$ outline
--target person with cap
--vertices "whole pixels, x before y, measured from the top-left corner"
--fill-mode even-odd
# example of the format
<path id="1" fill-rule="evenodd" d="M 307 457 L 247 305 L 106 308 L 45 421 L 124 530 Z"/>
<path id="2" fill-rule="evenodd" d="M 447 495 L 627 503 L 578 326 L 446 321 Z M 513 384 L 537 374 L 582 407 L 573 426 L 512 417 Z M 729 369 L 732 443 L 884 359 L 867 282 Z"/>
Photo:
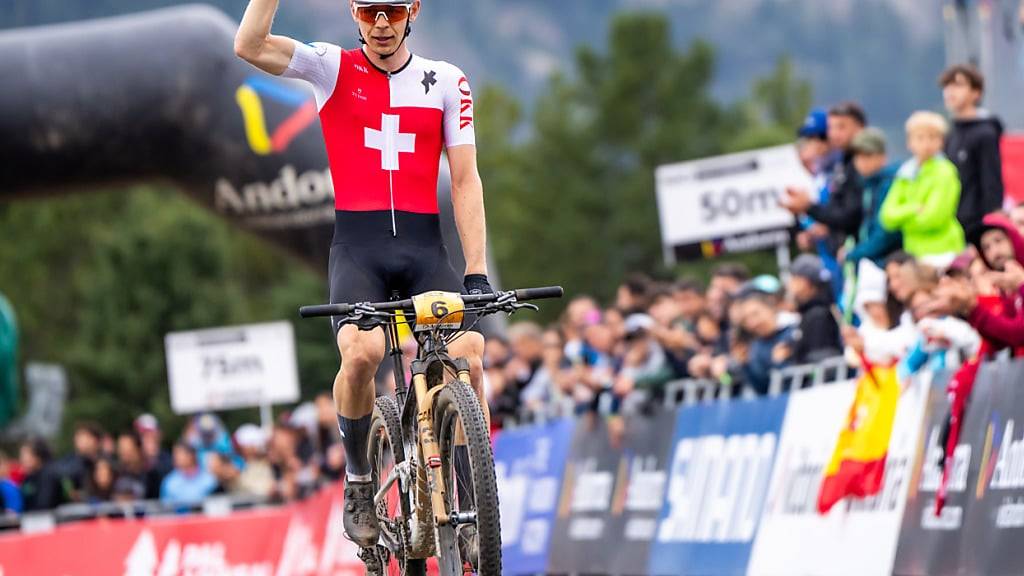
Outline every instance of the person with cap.
<path id="1" fill-rule="evenodd" d="M 795 364 L 812 364 L 841 354 L 842 346 L 839 327 L 831 308 L 833 304 L 831 297 L 831 274 L 824 266 L 820 258 L 809 254 L 805 254 L 798 257 L 789 268 L 790 275 L 787 285 L 788 296 L 795 302 L 800 318 L 797 328 L 793 331 L 791 340 L 781 345 L 782 349 L 776 352 L 776 360 L 786 359 Z"/>
<path id="2" fill-rule="evenodd" d="M 917 111 L 906 121 L 907 145 L 913 156 L 901 166 L 879 213 L 879 221 L 885 230 L 902 232 L 904 249 L 920 261 L 939 269 L 946 269 L 965 247 L 964 232 L 956 217 L 960 194 L 960 183 L 956 168 L 942 153 L 943 140 L 948 130 L 948 124 L 942 116 L 930 111 Z"/>
<path id="3" fill-rule="evenodd" d="M 740 290 L 748 290 L 752 289 L 761 292 L 770 297 L 776 305 L 781 306 L 784 302 L 784 296 L 782 283 L 777 277 L 767 274 L 763 274 L 754 277 L 743 286 Z"/>
<path id="4" fill-rule="evenodd" d="M 267 457 L 267 435 L 263 429 L 253 424 L 244 424 L 237 429 L 234 435 L 234 439 L 245 464 L 234 486 L 236 493 L 263 498 L 270 498 L 274 491 L 276 481 L 273 469 Z"/>
<path id="5" fill-rule="evenodd" d="M 863 214 L 862 187 L 853 164 L 852 140 L 867 124 L 867 116 L 859 105 L 853 102 L 843 102 L 830 108 L 827 117 L 827 135 L 831 148 L 839 158 L 829 170 L 825 186 L 822 190 L 818 202 L 814 202 L 809 191 L 789 187 L 780 204 L 796 216 L 807 216 L 803 223 L 806 232 L 797 239 L 804 238 L 801 244 L 807 244 L 807 238 L 815 241 L 819 255 L 832 274 L 832 284 L 834 295 L 838 300 L 843 290 L 842 271 L 838 263 L 837 255 L 847 236 L 857 234 L 861 225 Z"/>
<path id="6" fill-rule="evenodd" d="M 204 468 L 210 469 L 209 456 L 213 454 L 222 454 L 232 459 L 237 466 L 243 465 L 240 459 L 234 452 L 229 435 L 221 419 L 212 413 L 204 413 L 197 416 L 193 421 L 193 429 L 188 436 L 191 444 L 196 449 L 199 462 Z"/>
<path id="7" fill-rule="evenodd" d="M 791 343 L 795 326 L 784 319 L 775 306 L 773 296 L 761 291 L 756 287 L 748 284 L 742 288 L 736 296 L 736 304 L 740 319 L 739 328 L 750 336 L 749 345 L 733 348 L 733 359 L 734 367 L 730 367 L 729 371 L 733 385 L 743 384 L 761 395 L 767 394 L 772 371 L 781 369 L 791 364 L 790 358 L 784 358 L 777 352 L 782 344 Z"/>
<path id="8" fill-rule="evenodd" d="M 797 132 L 797 149 L 800 160 L 807 171 L 816 178 L 821 175 L 821 185 L 824 186 L 824 172 L 829 161 L 830 151 L 828 142 L 827 121 L 827 111 L 823 108 L 815 108 L 810 111 Z"/>
<path id="9" fill-rule="evenodd" d="M 870 260 L 879 267 L 884 267 L 886 259 L 890 254 L 900 249 L 902 245 L 902 238 L 899 232 L 891 232 L 884 229 L 878 219 L 879 212 L 891 186 L 897 170 L 897 165 L 888 163 L 885 135 L 882 131 L 873 127 L 868 127 L 855 136 L 851 144 L 854 165 L 863 187 L 863 220 L 856 237 L 856 244 L 842 259 L 855 265 L 862 259 Z"/>
<path id="10" fill-rule="evenodd" d="M 646 390 L 659 395 L 662 387 L 672 379 L 674 372 L 664 350 L 653 334 L 657 324 L 649 314 L 635 313 L 628 316 L 625 321 L 624 350 L 621 359 L 621 363 L 612 389 L 616 397 L 621 399 L 635 390 Z"/>
<path id="11" fill-rule="evenodd" d="M 160 487 L 164 478 L 173 470 L 173 462 L 171 454 L 162 447 L 162 433 L 158 421 L 154 415 L 149 413 L 144 413 L 136 418 L 133 426 L 141 440 L 142 450 L 146 468 L 146 499 L 158 499 L 160 494 Z"/>

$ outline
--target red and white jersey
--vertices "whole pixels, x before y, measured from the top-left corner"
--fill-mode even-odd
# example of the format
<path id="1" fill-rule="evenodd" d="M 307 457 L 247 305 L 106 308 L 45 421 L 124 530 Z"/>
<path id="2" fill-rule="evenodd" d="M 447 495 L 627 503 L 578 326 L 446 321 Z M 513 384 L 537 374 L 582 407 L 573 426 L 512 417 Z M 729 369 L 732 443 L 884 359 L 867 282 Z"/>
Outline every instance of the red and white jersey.
<path id="1" fill-rule="evenodd" d="M 334 187 L 337 210 L 350 211 L 392 210 L 429 214 L 438 214 L 437 183 L 442 148 L 475 144 L 473 100 L 469 83 L 462 71 L 449 63 L 429 60 L 413 55 L 401 69 L 391 73 L 376 68 L 361 50 L 343 50 L 337 46 L 323 43 L 305 44 L 297 42 L 295 53 L 283 76 L 303 79 L 312 84 L 318 107 Z"/>

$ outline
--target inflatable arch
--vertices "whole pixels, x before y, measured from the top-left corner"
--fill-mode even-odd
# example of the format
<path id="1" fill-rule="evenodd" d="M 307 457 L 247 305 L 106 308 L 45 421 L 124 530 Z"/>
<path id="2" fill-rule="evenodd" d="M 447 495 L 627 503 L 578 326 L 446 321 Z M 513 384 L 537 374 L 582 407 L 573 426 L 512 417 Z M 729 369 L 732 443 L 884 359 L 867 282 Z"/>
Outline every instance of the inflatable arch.
<path id="1" fill-rule="evenodd" d="M 237 58 L 232 51 L 236 23 L 214 7 L 191 5 L 138 14 L 76 23 L 18 29 L 0 33 L 0 76 L 6 80 L 0 99 L 0 201 L 45 194 L 72 194 L 123 183 L 165 180 L 228 221 L 279 245 L 324 273 L 334 224 L 333 190 L 313 95 L 303 83 L 266 75 Z M 451 208 L 447 170 L 443 168 L 440 188 L 444 236 L 457 271 L 464 266 Z"/>

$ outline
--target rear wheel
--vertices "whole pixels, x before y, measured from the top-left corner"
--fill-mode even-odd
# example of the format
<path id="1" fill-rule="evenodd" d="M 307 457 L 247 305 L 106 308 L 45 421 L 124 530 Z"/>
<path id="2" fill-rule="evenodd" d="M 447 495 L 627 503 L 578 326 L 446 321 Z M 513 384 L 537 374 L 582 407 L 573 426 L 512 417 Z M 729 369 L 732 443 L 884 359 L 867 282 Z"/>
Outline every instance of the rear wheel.
<path id="1" fill-rule="evenodd" d="M 368 449 L 375 492 L 379 491 L 380 487 L 389 477 L 396 466 L 404 461 L 404 452 L 401 437 L 399 412 L 395 401 L 389 397 L 380 397 L 376 399 L 371 424 Z M 424 576 L 426 572 L 425 560 L 406 559 L 409 539 L 407 524 L 404 520 L 400 483 L 396 480 L 386 492 L 384 497 L 376 506 L 377 517 L 381 527 L 382 539 L 389 552 L 390 560 L 385 572 L 392 576 Z"/>
<path id="2" fill-rule="evenodd" d="M 499 576 L 501 572 L 501 552 L 500 523 L 496 482 L 488 427 L 477 396 L 469 386 L 458 380 L 452 380 L 437 396 L 434 408 L 434 425 L 442 462 L 441 468 L 445 486 L 445 507 L 449 518 L 457 520 L 438 527 L 438 543 L 441 574 L 445 576 L 462 575 L 467 568 L 482 576 Z"/>

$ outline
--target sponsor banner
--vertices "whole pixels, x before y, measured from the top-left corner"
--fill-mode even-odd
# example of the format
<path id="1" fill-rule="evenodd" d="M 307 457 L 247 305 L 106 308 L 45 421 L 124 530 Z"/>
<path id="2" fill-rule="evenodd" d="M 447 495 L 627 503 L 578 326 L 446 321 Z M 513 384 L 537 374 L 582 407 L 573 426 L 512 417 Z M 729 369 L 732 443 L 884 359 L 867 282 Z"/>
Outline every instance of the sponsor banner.
<path id="1" fill-rule="evenodd" d="M 649 412 L 624 419 L 582 418 L 578 423 L 563 484 L 556 530 L 553 537 L 548 573 L 646 574 L 651 544 L 663 509 L 667 480 L 667 462 L 677 418 L 676 412 L 656 408 Z"/>
<path id="2" fill-rule="evenodd" d="M 293 329 L 290 322 L 283 322 L 219 328 L 166 334 L 165 343 L 172 408 L 178 414 L 249 407 L 267 404 L 295 402 L 299 399 L 299 388 Z"/>
<path id="3" fill-rule="evenodd" d="M 935 515 L 935 497 L 942 478 L 941 464 L 944 451 L 943 431 L 948 419 L 949 409 L 945 388 L 951 374 L 938 375 L 931 391 L 922 431 L 915 454 L 907 504 L 903 519 L 893 573 L 900 575 L 940 576 L 961 574 L 961 555 L 967 508 L 970 503 L 969 492 L 976 481 L 984 439 L 979 437 L 979 430 L 983 429 L 990 409 L 994 383 L 991 378 L 994 365 L 983 365 L 980 370 L 966 411 L 960 441 L 954 453 L 954 461 L 949 481 L 947 501 L 940 517 Z"/>
<path id="4" fill-rule="evenodd" d="M 765 507 L 751 557 L 749 574 L 753 576 L 832 575 L 866 576 L 890 574 L 908 491 L 914 455 L 921 432 L 921 424 L 930 389 L 930 376 L 909 386 L 899 399 L 887 454 L 882 492 L 874 497 L 859 500 L 847 498 L 835 505 L 826 516 L 818 513 L 817 502 L 824 474 L 855 396 L 856 381 L 792 392 L 781 436 L 777 458 Z"/>
<path id="5" fill-rule="evenodd" d="M 574 424 L 573 419 L 564 419 L 541 425 L 521 428 L 500 432 L 495 441 L 495 467 L 500 497 L 503 566 L 505 574 L 536 574 L 545 572 L 548 556 L 548 546 L 553 529 L 563 473 L 572 439 Z"/>
<path id="6" fill-rule="evenodd" d="M 1024 391 L 1019 388 L 1024 379 L 1024 362 L 999 362 L 982 365 L 967 409 L 961 441 L 956 450 L 949 491 L 950 498 L 940 518 L 934 515 L 934 500 L 941 473 L 937 465 L 942 452 L 940 439 L 946 415 L 946 402 L 941 390 L 934 390 L 935 409 L 928 422 L 928 439 L 921 447 L 916 473 L 920 479 L 915 484 L 901 534 L 895 572 L 900 575 L 989 574 L 1024 574 L 1024 558 L 1017 547 L 1024 534 Z"/>
<path id="7" fill-rule="evenodd" d="M 299 504 L 264 510 L 241 512 L 222 518 L 193 517 L 143 520 L 98 520 L 62 526 L 47 534 L 0 536 L 0 575 L 30 574 L 34 576 L 90 576 L 96 574 L 135 576 L 157 576 L 242 574 L 253 576 L 355 576 L 364 574 L 364 565 L 358 559 L 356 546 L 344 538 L 342 532 L 342 499 L 340 487 L 333 487 Z"/>
<path id="8" fill-rule="evenodd" d="M 787 186 L 793 186 L 809 190 L 814 188 L 811 178 L 800 163 L 794 146 L 787 145 L 663 166 L 656 170 L 657 198 L 663 247 L 669 260 L 673 260 L 676 248 L 708 241 L 739 236 L 755 232 L 788 229 L 793 223 L 792 215 L 777 204 Z M 733 251 L 741 251 L 743 242 L 736 241 L 739 246 Z"/>
<path id="9" fill-rule="evenodd" d="M 725 576 L 745 574 L 768 488 L 788 398 L 782 397 L 687 407 L 679 410 L 669 460 L 669 474 L 665 503 L 651 548 L 648 573 L 657 575 L 678 574 L 711 574 Z"/>
<path id="10" fill-rule="evenodd" d="M 971 427 L 965 430 L 980 452 L 977 476 L 967 485 L 968 508 L 966 516 L 962 554 L 963 574 L 1024 574 L 1024 558 L 1019 547 L 1024 538 L 1024 391 L 1020 388 L 1024 380 L 1024 363 L 992 363 L 980 377 L 989 379 L 989 405 L 982 418 L 970 419 L 965 423 Z"/>
<path id="11" fill-rule="evenodd" d="M 609 559 L 607 572 L 611 574 L 646 574 L 651 543 L 655 536 L 663 508 L 668 476 L 668 462 L 677 416 L 676 411 L 658 410 L 650 413 L 636 415 L 626 420 L 623 447 L 619 462 L 618 479 L 610 517 L 610 530 L 613 553 Z"/>
<path id="12" fill-rule="evenodd" d="M 610 521 L 610 514 L 618 478 L 621 450 L 617 450 L 611 436 L 617 428 L 608 426 L 608 421 L 602 416 L 590 414 L 578 419 L 562 483 L 555 528 L 551 541 L 551 552 L 547 573 L 564 574 L 582 573 L 597 574 L 606 573 L 609 560 L 616 551 L 617 541 L 613 547 L 613 528 Z"/>

